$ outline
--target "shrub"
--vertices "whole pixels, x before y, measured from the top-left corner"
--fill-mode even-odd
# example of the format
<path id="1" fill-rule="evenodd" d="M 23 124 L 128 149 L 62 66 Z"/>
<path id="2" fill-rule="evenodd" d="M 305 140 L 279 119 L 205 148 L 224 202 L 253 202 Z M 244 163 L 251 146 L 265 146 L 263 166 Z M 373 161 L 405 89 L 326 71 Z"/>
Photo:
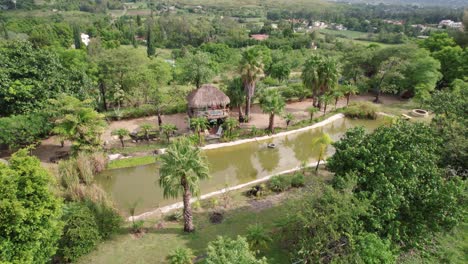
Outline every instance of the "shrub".
<path id="1" fill-rule="evenodd" d="M 27 115 L 19 115 L 7 117 L 0 118 L 0 145 L 5 145 L 12 149 L 15 148 L 22 147 L 37 143 L 40 139 L 44 137 L 51 131 L 52 127 L 52 123 L 48 121 L 47 114 L 37 113 Z"/>
<path id="2" fill-rule="evenodd" d="M 250 250 L 246 238 L 238 236 L 236 240 L 231 239 L 226 237 L 219 236 L 215 241 L 211 241 L 208 245 L 207 252 L 207 256 L 205 260 L 207 264 L 237 263 L 248 264 L 263 264 L 267 263 L 265 258 L 260 259 L 256 259 L 255 253 Z"/>
<path id="3" fill-rule="evenodd" d="M 61 185 L 65 188 L 71 188 L 77 186 L 79 183 L 79 171 L 76 165 L 76 164 L 75 160 L 71 159 L 67 160 L 63 160 L 59 161 L 58 165 L 59 179 Z"/>
<path id="4" fill-rule="evenodd" d="M 266 86 L 277 86 L 279 85 L 279 81 L 278 80 L 273 78 L 269 76 L 265 77 L 262 81 Z"/>
<path id="5" fill-rule="evenodd" d="M 86 200 L 86 204 L 93 214 L 98 227 L 99 233 L 102 238 L 106 239 L 110 237 L 118 231 L 121 226 L 123 222 L 122 218 L 117 211 L 117 210 L 103 201 L 94 202 L 90 200 Z"/>
<path id="6" fill-rule="evenodd" d="M 223 221 L 224 217 L 224 213 L 221 211 L 214 211 L 210 213 L 209 219 L 211 223 L 216 224 L 221 223 Z"/>
<path id="7" fill-rule="evenodd" d="M 137 107 L 130 107 L 123 109 L 119 111 L 110 111 L 105 113 L 106 119 L 113 121 L 117 120 L 126 119 L 131 119 L 136 118 L 157 115 L 157 110 L 154 105 L 144 104 Z M 186 111 L 186 104 L 175 104 L 167 107 L 162 112 L 162 114 L 168 114 L 181 113 Z"/>
<path id="8" fill-rule="evenodd" d="M 91 184 L 94 179 L 94 164 L 92 158 L 91 160 L 89 154 L 87 154 L 83 152 L 79 152 L 77 156 L 76 157 L 76 166 L 78 169 L 81 182 L 87 185 Z"/>
<path id="9" fill-rule="evenodd" d="M 306 89 L 303 85 L 302 83 L 294 83 L 285 88 L 281 89 L 281 94 L 282 94 L 284 98 L 288 99 L 297 98 L 300 100 L 302 100 L 312 95 L 310 89 Z"/>
<path id="10" fill-rule="evenodd" d="M 265 229 L 261 224 L 256 224 L 254 225 L 250 225 L 247 229 L 247 233 L 246 237 L 248 242 L 252 248 L 257 250 L 263 248 L 267 248 L 268 245 L 272 240 L 268 233 Z"/>
<path id="11" fill-rule="evenodd" d="M 369 119 L 376 119 L 377 117 L 377 108 L 373 103 L 367 102 L 354 102 L 344 109 L 344 112 L 345 116 L 352 118 Z"/>
<path id="12" fill-rule="evenodd" d="M 301 173 L 297 173 L 293 175 L 291 179 L 291 186 L 296 188 L 301 187 L 303 187 L 305 184 L 305 179 L 303 174 Z"/>
<path id="13" fill-rule="evenodd" d="M 136 234 L 144 232 L 143 231 L 144 221 L 142 220 L 136 220 L 138 221 L 133 221 L 132 224 L 132 232 Z"/>
<path id="14" fill-rule="evenodd" d="M 106 154 L 102 152 L 94 152 L 90 154 L 94 168 L 94 174 L 102 172 L 106 167 L 108 162 Z"/>
<path id="15" fill-rule="evenodd" d="M 269 187 L 272 191 L 277 192 L 282 192 L 286 190 L 290 187 L 291 183 L 290 179 L 287 177 L 279 175 L 272 177 L 269 182 Z"/>
<path id="16" fill-rule="evenodd" d="M 58 256 L 65 261 L 72 262 L 91 251 L 97 244 L 100 239 L 99 230 L 91 210 L 85 205 L 81 203 L 72 203 L 65 207 L 64 220 L 65 224 L 62 236 L 59 242 Z"/>
<path id="17" fill-rule="evenodd" d="M 192 259 L 195 257 L 191 249 L 185 248 L 177 248 L 169 254 L 167 258 L 169 264 L 191 264 L 193 263 Z"/>
<path id="18" fill-rule="evenodd" d="M 167 220 L 170 221 L 176 221 L 178 222 L 182 220 L 183 218 L 183 212 L 181 210 L 177 210 L 167 216 Z"/>

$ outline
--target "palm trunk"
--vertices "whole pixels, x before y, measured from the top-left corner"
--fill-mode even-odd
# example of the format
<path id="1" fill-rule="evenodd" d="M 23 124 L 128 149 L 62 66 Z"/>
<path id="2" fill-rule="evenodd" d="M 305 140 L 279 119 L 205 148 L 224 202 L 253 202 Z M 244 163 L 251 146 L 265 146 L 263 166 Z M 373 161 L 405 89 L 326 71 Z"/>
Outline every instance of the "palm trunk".
<path id="1" fill-rule="evenodd" d="M 317 162 L 317 164 L 315 170 L 317 174 L 319 168 L 320 162 L 322 155 L 320 152 L 319 158 Z"/>
<path id="2" fill-rule="evenodd" d="M 246 98 L 245 114 L 245 115 L 247 118 L 248 119 L 250 115 L 251 101 L 251 99 L 249 95 L 247 95 Z"/>
<path id="3" fill-rule="evenodd" d="M 162 121 L 162 119 L 160 111 L 159 110 L 157 111 L 158 125 L 159 129 L 161 129 Z"/>
<path id="4" fill-rule="evenodd" d="M 124 147 L 124 142 L 123 137 L 119 137 L 122 147 L 123 149 Z"/>
<path id="5" fill-rule="evenodd" d="M 347 104 L 346 102 L 347 106 L 349 105 L 350 95 L 351 94 L 347 94 L 346 96 L 347 100 Z"/>
<path id="6" fill-rule="evenodd" d="M 239 105 L 239 109 L 238 113 L 239 115 L 239 119 L 238 117 L 239 122 L 243 122 L 244 118 L 243 110 L 241 105 Z"/>
<path id="7" fill-rule="evenodd" d="M 274 133 L 274 119 L 275 115 L 274 114 L 270 114 L 269 123 L 269 130 L 272 132 L 270 133 Z"/>
<path id="8" fill-rule="evenodd" d="M 335 104 L 334 107 L 336 111 L 337 105 L 339 98 L 336 98 L 335 100 Z"/>
<path id="9" fill-rule="evenodd" d="M 184 231 L 187 232 L 193 232 L 195 229 L 193 223 L 193 219 L 191 206 L 190 201 L 191 197 L 191 193 L 188 185 L 185 179 L 186 178 L 183 178 L 182 183 L 184 190 L 183 201 L 184 209 L 183 207 L 184 225 Z"/>
<path id="10" fill-rule="evenodd" d="M 324 114 L 326 114 L 327 107 L 327 103 L 325 101 L 324 106 Z"/>

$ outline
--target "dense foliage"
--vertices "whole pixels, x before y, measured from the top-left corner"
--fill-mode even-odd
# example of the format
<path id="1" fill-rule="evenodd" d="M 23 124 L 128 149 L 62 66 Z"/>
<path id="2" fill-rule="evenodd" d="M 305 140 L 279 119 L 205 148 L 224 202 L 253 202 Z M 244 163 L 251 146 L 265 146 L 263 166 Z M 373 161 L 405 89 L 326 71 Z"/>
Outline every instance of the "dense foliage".
<path id="1" fill-rule="evenodd" d="M 21 150 L 12 156 L 8 165 L 0 164 L 0 217 L 0 262 L 13 263 L 48 263 L 57 250 L 57 242 L 60 237 L 62 226 L 60 219 L 61 213 L 61 200 L 50 190 L 54 182 L 47 170 L 41 167 L 40 162 L 37 158 L 28 156 L 27 150 Z"/>

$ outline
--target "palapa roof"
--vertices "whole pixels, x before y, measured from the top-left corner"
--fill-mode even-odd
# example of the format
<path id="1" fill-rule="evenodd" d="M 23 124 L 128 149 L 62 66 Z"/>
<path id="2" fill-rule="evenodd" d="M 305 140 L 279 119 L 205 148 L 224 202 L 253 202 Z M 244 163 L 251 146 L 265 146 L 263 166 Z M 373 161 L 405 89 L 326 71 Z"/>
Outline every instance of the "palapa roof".
<path id="1" fill-rule="evenodd" d="M 226 105 L 230 103 L 229 97 L 225 94 L 218 88 L 211 84 L 204 84 L 199 88 L 191 92 L 187 97 L 188 104 L 189 108 L 200 108 L 216 106 L 221 105 Z"/>

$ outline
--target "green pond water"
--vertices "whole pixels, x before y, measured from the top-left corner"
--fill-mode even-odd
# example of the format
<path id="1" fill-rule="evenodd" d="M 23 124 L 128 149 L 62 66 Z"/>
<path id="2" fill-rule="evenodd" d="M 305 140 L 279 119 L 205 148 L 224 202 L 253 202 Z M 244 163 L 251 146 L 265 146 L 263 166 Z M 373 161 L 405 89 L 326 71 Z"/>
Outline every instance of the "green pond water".
<path id="1" fill-rule="evenodd" d="M 347 129 L 357 126 L 364 126 L 369 132 L 382 124 L 383 120 L 354 120 L 342 118 L 324 126 L 309 130 L 267 140 L 247 143 L 204 151 L 209 163 L 211 178 L 201 182 L 201 193 L 206 194 L 230 186 L 234 186 L 300 166 L 304 162 L 310 163 L 316 160 L 318 153 L 318 147 L 312 144 L 312 139 L 319 136 L 323 132 L 328 133 L 334 140 L 338 140 Z M 97 181 L 110 195 L 122 213 L 126 213 L 130 205 L 138 201 L 137 214 L 180 201 L 180 199 L 163 199 L 162 191 L 157 183 L 158 177 L 158 164 L 149 165 L 105 171 L 97 177 Z M 273 143 L 277 145 L 275 149 L 267 148 L 267 143 Z M 329 155 L 333 153 L 334 149 L 330 146 L 327 151 Z"/>

